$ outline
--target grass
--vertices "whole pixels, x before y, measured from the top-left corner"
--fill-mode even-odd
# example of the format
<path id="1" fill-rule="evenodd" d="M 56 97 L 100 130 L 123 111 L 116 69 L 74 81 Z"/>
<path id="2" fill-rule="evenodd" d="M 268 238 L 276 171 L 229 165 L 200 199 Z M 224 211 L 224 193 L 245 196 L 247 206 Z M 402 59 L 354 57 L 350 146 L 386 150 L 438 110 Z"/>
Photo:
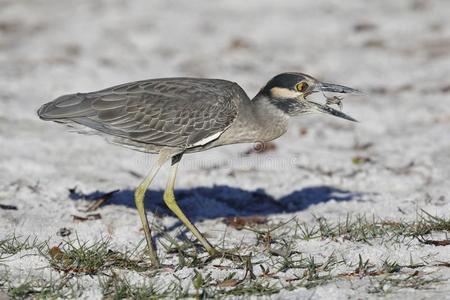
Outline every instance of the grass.
<path id="1" fill-rule="evenodd" d="M 38 276 L 26 275 L 20 274 L 19 277 L 13 278 L 11 273 L 5 268 L 0 274 L 0 296 L 2 296 L 2 291 L 12 299 L 50 299 L 73 298 L 79 297 L 82 293 L 82 287 L 69 276 L 55 276 L 55 278 L 45 279 Z"/>
<path id="2" fill-rule="evenodd" d="M 380 243 L 387 242 L 403 243 L 407 238 L 426 241 L 425 236 L 435 232 L 450 232 L 450 219 L 446 219 L 433 216 L 423 210 L 422 213 L 418 215 L 417 220 L 411 222 L 403 221 L 393 221 L 378 219 L 374 217 L 370 218 L 364 215 L 352 217 L 348 215 L 345 220 L 333 223 L 323 218 L 316 218 L 315 223 L 311 224 L 298 222 L 297 220 L 293 220 L 295 223 L 294 231 L 290 228 L 284 232 L 279 234 L 279 236 L 284 236 L 288 235 L 295 240 L 299 240 L 309 241 L 314 239 L 318 239 L 322 240 L 326 239 L 335 240 L 339 239 L 355 242 L 361 242 L 369 244 L 373 243 L 377 239 L 381 239 Z M 255 232 L 259 235 L 257 239 L 261 235 L 265 234 L 269 231 L 262 231 L 251 228 L 243 228 Z"/>
<path id="3" fill-rule="evenodd" d="M 81 242 L 78 237 L 74 240 L 68 240 L 59 246 L 47 247 L 47 251 L 42 253 L 48 260 L 52 268 L 65 273 L 86 274 L 92 275 L 115 268 L 133 270 L 138 272 L 142 272 L 151 268 L 151 267 L 141 252 L 137 254 L 140 243 L 134 250 L 122 252 L 111 250 L 111 244 L 109 239 L 102 239 L 91 243 L 85 242 Z"/>
<path id="4" fill-rule="evenodd" d="M 437 278 L 425 278 L 418 276 L 418 271 L 410 275 L 396 276 L 387 276 L 380 279 L 372 282 L 371 286 L 367 289 L 368 293 L 375 294 L 386 294 L 395 292 L 403 288 L 409 288 L 417 290 L 432 289 L 432 286 L 438 284 L 444 280 Z"/>
<path id="5" fill-rule="evenodd" d="M 424 259 L 419 263 L 414 263 L 412 259 L 408 265 L 402 265 L 394 260 L 372 261 L 361 253 L 358 257 L 351 259 L 339 252 L 334 252 L 325 257 L 318 253 L 306 253 L 298 250 L 299 242 L 305 243 L 316 240 L 323 244 L 349 242 L 362 243 L 361 247 L 403 244 L 417 241 L 416 246 L 430 247 L 429 238 L 433 233 L 450 233 L 450 220 L 433 216 L 422 211 L 414 221 L 386 220 L 364 216 L 348 217 L 336 223 L 322 218 L 316 218 L 312 224 L 302 223 L 294 219 L 277 224 L 256 224 L 242 228 L 255 234 L 254 244 L 238 243 L 228 252 L 247 254 L 230 261 L 224 257 L 211 260 L 199 247 L 197 243 L 189 240 L 178 240 L 161 230 L 159 241 L 162 247 L 173 263 L 168 270 L 154 270 L 149 264 L 142 244 L 131 250 L 116 251 L 110 240 L 102 239 L 91 242 L 83 242 L 78 238 L 67 240 L 58 245 L 49 246 L 47 242 L 40 242 L 35 238 L 23 238 L 12 235 L 0 241 L 0 262 L 7 267 L 10 256 L 25 250 L 33 250 L 48 260 L 49 268 L 60 275 L 51 280 L 29 277 L 19 283 L 11 279 L 7 271 L 0 278 L 0 289 L 15 299 L 80 297 L 84 288 L 76 279 L 89 278 L 97 282 L 105 299 L 120 299 L 124 298 L 141 299 L 170 298 L 221 298 L 228 297 L 269 296 L 285 290 L 292 291 L 302 288 L 311 289 L 334 282 L 368 280 L 363 292 L 380 294 L 393 293 L 403 288 L 420 290 L 435 288 L 442 280 L 424 273 L 421 269 L 433 267 L 438 271 L 450 267 L 450 262 L 433 262 Z M 436 243 L 437 249 L 445 250 L 445 243 Z M 224 235 L 222 245 L 226 244 Z"/>
<path id="6" fill-rule="evenodd" d="M 29 236 L 23 239 L 19 236 L 14 235 L 16 234 L 11 234 L 0 241 L 0 260 L 7 258 L 18 253 L 22 251 L 34 249 L 40 249 L 45 246 L 45 242 L 39 242 L 36 237 L 31 237 Z"/>
<path id="7" fill-rule="evenodd" d="M 81 287 L 77 284 L 72 283 L 67 280 L 47 280 L 39 279 L 33 278 L 35 279 L 30 279 L 16 286 L 9 286 L 7 289 L 8 295 L 13 299 L 49 299 L 74 298 L 81 295 L 82 291 Z"/>
<path id="8" fill-rule="evenodd" d="M 174 281 L 168 284 L 162 285 L 147 279 L 141 282 L 135 283 L 131 283 L 130 280 L 125 277 L 114 275 L 105 280 L 101 280 L 100 283 L 104 299 L 147 299 L 170 298 L 182 298 L 190 296 L 194 296 L 189 294 L 187 290 L 183 289 L 181 281 Z"/>
<path id="9" fill-rule="evenodd" d="M 380 267 L 376 268 L 374 263 L 360 256 L 356 267 L 352 272 L 331 274 L 337 265 L 345 265 L 344 261 L 340 261 L 333 255 L 320 262 L 313 256 L 306 257 L 302 260 L 302 264 L 298 264 L 299 271 L 296 277 L 280 279 L 279 273 L 271 273 L 262 266 L 263 273 L 258 276 L 252 276 L 247 271 L 242 279 L 233 271 L 223 280 L 214 279 L 210 272 L 202 273 L 196 270 L 184 283 L 189 282 L 191 286 L 186 286 L 181 279 L 177 277 L 169 283 L 162 285 L 152 280 L 136 283 L 132 283 L 125 278 L 117 277 L 112 277 L 103 284 L 103 292 L 106 299 L 133 298 L 138 299 L 171 297 L 176 298 L 190 297 L 199 299 L 214 298 L 221 298 L 229 296 L 269 296 L 285 290 L 290 291 L 302 288 L 310 289 L 327 284 L 334 281 L 341 280 L 355 281 L 364 278 L 370 278 L 370 283 L 367 289 L 369 293 L 389 293 L 405 287 L 416 289 L 422 289 L 431 288 L 433 284 L 442 281 L 436 278 L 427 279 L 419 276 L 417 271 L 410 275 L 402 273 L 402 267 L 397 262 L 385 260 Z"/>

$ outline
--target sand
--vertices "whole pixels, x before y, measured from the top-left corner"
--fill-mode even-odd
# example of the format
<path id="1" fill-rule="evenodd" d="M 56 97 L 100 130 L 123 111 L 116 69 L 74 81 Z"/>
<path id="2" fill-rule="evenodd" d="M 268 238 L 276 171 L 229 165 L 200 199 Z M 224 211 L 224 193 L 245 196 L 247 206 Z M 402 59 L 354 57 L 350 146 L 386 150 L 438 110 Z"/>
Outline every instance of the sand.
<path id="1" fill-rule="evenodd" d="M 256 238 L 247 231 L 238 231 L 225 225 L 222 218 L 232 216 L 266 215 L 271 225 L 294 218 L 308 223 L 319 217 L 335 222 L 346 218 L 347 214 L 373 216 L 384 219 L 414 221 L 423 210 L 435 216 L 450 217 L 450 25 L 448 1 L 278 1 L 87 1 L 3 1 L 0 6 L 0 204 L 17 206 L 17 210 L 0 209 L 0 239 L 14 233 L 20 237 L 34 236 L 54 246 L 68 238 L 57 235 L 61 228 L 67 228 L 82 241 L 93 241 L 108 237 L 117 249 L 130 249 L 144 238 L 131 193 L 150 168 L 153 156 L 111 145 L 102 138 L 71 133 L 64 126 L 39 120 L 35 113 L 39 106 L 63 94 L 96 90 L 124 82 L 150 78 L 180 76 L 222 78 L 238 82 L 251 97 L 273 76 L 284 71 L 305 72 L 325 81 L 339 83 L 363 90 L 367 95 L 346 97 L 343 110 L 361 122 L 353 123 L 323 115 L 309 115 L 291 119 L 289 133 L 274 141 L 276 148 L 262 153 L 245 154 L 254 145 L 248 144 L 217 148 L 198 155 L 185 155 L 176 184 L 180 205 L 214 244 L 221 241 L 226 230 L 225 245 L 231 247 L 239 242 L 253 246 Z M 333 252 L 357 264 L 359 253 L 379 265 L 387 258 L 406 264 L 410 261 L 450 262 L 449 248 L 417 243 L 389 245 L 320 240 L 298 240 L 294 248 L 308 255 L 326 257 Z M 280 299 L 307 297 L 318 298 L 372 298 L 380 295 L 370 293 L 371 279 L 337 280 L 312 288 L 297 288 L 271 296 Z M 27 274 L 44 278 L 61 276 L 43 258 L 23 251 L 0 262 L 12 283 L 22 281 Z M 152 185 L 147 202 L 149 218 L 175 237 L 190 236 L 164 206 L 160 196 L 169 172 L 166 165 Z M 415 300 L 432 297 L 450 298 L 450 268 L 429 267 L 425 272 L 443 280 L 427 289 L 402 288 L 383 296 L 396 297 L 401 294 Z M 83 211 L 91 202 L 82 196 L 121 190 L 98 210 L 102 219 L 74 223 L 73 215 L 86 216 Z M 171 272 L 164 272 L 152 279 L 163 284 L 171 283 L 176 273 L 188 286 L 195 271 L 188 267 Z M 96 276 L 84 276 L 82 298 L 100 299 L 102 294 Z M 200 271 L 219 279 L 226 277 L 226 273 L 209 265 Z M 167 258 L 168 263 L 177 261 L 175 254 Z M 286 278 L 298 271 L 290 270 L 282 276 Z M 138 282 L 143 275 L 132 273 Z"/>

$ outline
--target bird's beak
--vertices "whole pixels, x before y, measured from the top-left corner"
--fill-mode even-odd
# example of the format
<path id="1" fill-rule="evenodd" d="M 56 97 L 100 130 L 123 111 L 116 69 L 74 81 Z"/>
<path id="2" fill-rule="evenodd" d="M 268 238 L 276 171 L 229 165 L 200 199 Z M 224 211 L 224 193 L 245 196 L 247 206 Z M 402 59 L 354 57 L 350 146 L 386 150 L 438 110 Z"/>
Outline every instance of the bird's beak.
<path id="1" fill-rule="evenodd" d="M 314 87 L 313 92 L 328 92 L 346 94 L 362 95 L 363 93 L 359 90 L 344 86 L 336 84 L 327 83 L 323 82 L 317 82 Z"/>
<path id="2" fill-rule="evenodd" d="M 363 94 L 361 91 L 348 87 L 340 85 L 322 82 L 317 82 L 314 87 L 311 93 L 318 92 L 328 92 L 344 94 L 354 94 L 359 95 Z M 313 111 L 329 114 L 338 117 L 351 121 L 356 122 L 358 121 L 347 115 L 342 112 L 331 107 L 327 105 L 323 105 L 312 101 L 308 101 L 310 110 Z"/>
<path id="3" fill-rule="evenodd" d="M 355 122 L 359 122 L 357 120 L 345 114 L 344 113 L 329 106 L 320 104 L 312 101 L 308 101 L 309 110 L 312 112 L 319 112 L 332 115 L 338 117 L 351 121 Z"/>

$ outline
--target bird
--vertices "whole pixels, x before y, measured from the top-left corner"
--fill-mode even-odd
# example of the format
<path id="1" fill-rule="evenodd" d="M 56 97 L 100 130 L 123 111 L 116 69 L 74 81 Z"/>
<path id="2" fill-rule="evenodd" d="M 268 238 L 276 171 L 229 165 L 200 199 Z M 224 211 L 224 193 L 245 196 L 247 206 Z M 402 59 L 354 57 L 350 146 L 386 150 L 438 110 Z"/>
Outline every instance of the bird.
<path id="1" fill-rule="evenodd" d="M 251 99 L 236 82 L 220 79 L 180 77 L 152 79 L 130 82 L 93 92 L 68 94 L 59 97 L 41 106 L 37 112 L 40 119 L 82 128 L 81 133 L 95 132 L 108 138 L 110 142 L 146 153 L 158 154 L 156 161 L 145 178 L 137 187 L 134 194 L 135 203 L 143 228 L 151 264 L 156 267 L 160 265 L 144 205 L 144 195 L 160 169 L 165 163 L 170 161 L 171 169 L 163 197 L 165 204 L 192 233 L 211 256 L 221 254 L 204 236 L 182 211 L 175 200 L 174 189 L 178 166 L 184 154 L 195 153 L 219 146 L 240 143 L 269 142 L 281 136 L 287 131 L 290 118 L 310 113 L 322 113 L 353 121 L 357 120 L 327 104 L 321 104 L 308 98 L 311 94 L 329 92 L 343 94 L 361 94 L 359 90 L 345 86 L 320 81 L 309 75 L 297 72 L 285 72 L 272 77 L 261 90 Z"/>

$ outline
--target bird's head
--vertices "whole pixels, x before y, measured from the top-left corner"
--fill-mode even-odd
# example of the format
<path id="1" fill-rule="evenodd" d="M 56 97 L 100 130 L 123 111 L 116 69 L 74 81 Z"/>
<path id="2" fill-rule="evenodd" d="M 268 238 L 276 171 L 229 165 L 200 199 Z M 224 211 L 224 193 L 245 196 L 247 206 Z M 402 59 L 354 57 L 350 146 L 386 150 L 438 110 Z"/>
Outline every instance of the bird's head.
<path id="1" fill-rule="evenodd" d="M 320 112 L 353 121 L 357 121 L 356 120 L 340 111 L 333 108 L 327 105 L 323 105 L 307 99 L 309 95 L 318 92 L 329 92 L 345 94 L 359 94 L 359 91 L 345 86 L 322 82 L 308 75 L 301 73 L 282 73 L 272 78 L 258 94 L 267 99 L 278 108 L 290 116 L 294 116 L 306 113 Z"/>

